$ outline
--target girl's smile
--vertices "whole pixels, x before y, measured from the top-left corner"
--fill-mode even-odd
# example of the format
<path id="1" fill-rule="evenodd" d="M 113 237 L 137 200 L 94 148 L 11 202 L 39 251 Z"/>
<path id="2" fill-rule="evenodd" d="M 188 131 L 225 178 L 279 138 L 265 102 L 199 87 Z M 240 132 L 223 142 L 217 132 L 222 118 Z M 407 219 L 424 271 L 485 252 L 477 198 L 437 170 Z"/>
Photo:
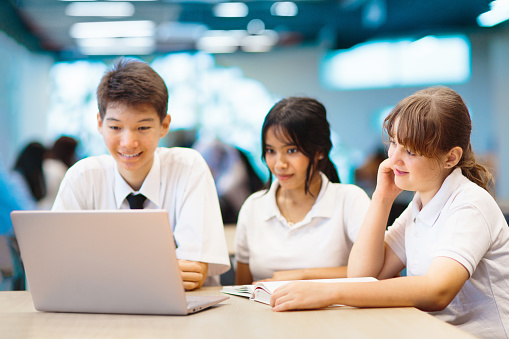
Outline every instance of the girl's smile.
<path id="1" fill-rule="evenodd" d="M 405 172 L 397 169 L 398 168 L 394 168 L 394 172 L 396 176 L 402 176 L 408 174 L 409 174 L 409 172 Z"/>
<path id="2" fill-rule="evenodd" d="M 279 181 L 285 181 L 291 179 L 293 175 L 284 174 L 286 175 L 278 174 L 276 174 L 276 178 L 277 177 Z"/>

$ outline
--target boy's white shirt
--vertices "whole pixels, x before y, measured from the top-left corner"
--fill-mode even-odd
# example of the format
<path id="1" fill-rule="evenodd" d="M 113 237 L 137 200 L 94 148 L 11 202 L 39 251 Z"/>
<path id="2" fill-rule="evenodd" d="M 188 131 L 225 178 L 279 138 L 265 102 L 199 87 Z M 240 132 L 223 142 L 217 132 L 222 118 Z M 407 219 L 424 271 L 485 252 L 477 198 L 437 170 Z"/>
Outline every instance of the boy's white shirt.
<path id="1" fill-rule="evenodd" d="M 178 148 L 158 148 L 154 155 L 154 162 L 139 192 L 147 197 L 145 208 L 160 208 L 168 210 L 171 224 L 178 247 L 176 252 L 179 259 L 205 262 L 209 264 L 208 272 L 209 276 L 217 275 L 226 272 L 230 266 L 223 226 L 217 194 L 211 173 L 206 163 L 199 153 L 192 149 Z M 63 180 L 52 210 L 117 209 L 129 209 L 128 203 L 125 198 L 130 193 L 134 192 L 121 176 L 114 160 L 110 155 L 101 155 L 83 159 L 70 168 Z"/>

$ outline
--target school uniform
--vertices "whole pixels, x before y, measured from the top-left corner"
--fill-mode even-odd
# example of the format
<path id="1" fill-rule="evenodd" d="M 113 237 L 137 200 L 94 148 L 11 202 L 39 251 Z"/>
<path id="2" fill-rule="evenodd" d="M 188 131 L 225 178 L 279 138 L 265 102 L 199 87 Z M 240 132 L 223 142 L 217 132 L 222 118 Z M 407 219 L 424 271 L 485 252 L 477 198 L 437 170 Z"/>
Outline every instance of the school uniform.
<path id="1" fill-rule="evenodd" d="M 280 184 L 275 180 L 268 191 L 256 192 L 247 199 L 240 211 L 238 221 L 235 240 L 235 253 L 237 262 L 249 264 L 250 270 L 254 280 L 270 278 L 275 271 L 309 268 L 346 266 L 349 254 L 367 211 L 370 201 L 366 193 L 357 186 L 330 182 L 325 175 L 321 172 L 322 184 L 316 201 L 303 220 L 292 225 L 283 217 L 276 203 L 276 192 Z"/>
<path id="2" fill-rule="evenodd" d="M 204 159 L 194 149 L 176 148 L 156 148 L 153 165 L 138 192 L 146 196 L 144 208 L 167 210 L 177 246 L 176 254 L 177 258 L 208 263 L 208 275 L 216 277 L 207 280 L 207 284 L 218 283 L 218 275 L 227 271 L 230 265 L 217 195 L 212 175 Z M 133 190 L 120 174 L 115 161 L 109 154 L 84 158 L 69 169 L 64 178 L 53 206 L 53 210 L 87 210 L 128 209 L 129 205 L 126 198 Z"/>
<path id="3" fill-rule="evenodd" d="M 466 178 L 458 167 L 448 176 L 437 193 L 423 209 L 420 198 L 417 193 L 409 206 L 388 230 L 385 241 L 406 266 L 408 276 L 420 276 L 425 275 L 434 257 L 447 257 L 457 261 L 467 269 L 470 277 L 452 302 L 442 311 L 430 313 L 441 319 L 478 336 L 486 338 L 509 338 L 509 227 L 499 207 L 488 192 Z"/>

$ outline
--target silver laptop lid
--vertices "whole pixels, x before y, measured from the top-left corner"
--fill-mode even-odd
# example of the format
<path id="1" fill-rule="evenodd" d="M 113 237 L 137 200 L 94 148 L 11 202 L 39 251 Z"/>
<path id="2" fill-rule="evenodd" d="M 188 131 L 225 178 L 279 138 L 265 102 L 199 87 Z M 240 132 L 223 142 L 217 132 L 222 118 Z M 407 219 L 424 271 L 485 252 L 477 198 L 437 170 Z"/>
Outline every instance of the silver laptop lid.
<path id="1" fill-rule="evenodd" d="M 186 314 L 187 310 L 184 290 L 175 254 L 174 241 L 166 210 L 132 210 L 99 211 L 67 211 L 63 212 L 43 211 L 13 211 L 11 215 L 35 308 L 40 311 L 147 314 Z"/>

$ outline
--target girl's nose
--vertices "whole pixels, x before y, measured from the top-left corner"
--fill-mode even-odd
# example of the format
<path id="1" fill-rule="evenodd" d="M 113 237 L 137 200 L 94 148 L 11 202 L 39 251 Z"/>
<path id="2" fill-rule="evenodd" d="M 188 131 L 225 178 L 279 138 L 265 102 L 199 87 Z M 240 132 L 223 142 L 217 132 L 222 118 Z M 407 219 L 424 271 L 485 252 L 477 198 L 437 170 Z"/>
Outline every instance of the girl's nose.
<path id="1" fill-rule="evenodd" d="M 287 167 L 287 164 L 286 159 L 284 155 L 278 155 L 276 159 L 276 168 L 278 168 L 282 169 Z"/>
<path id="2" fill-rule="evenodd" d="M 394 165 L 400 165 L 403 163 L 402 156 L 402 151 L 405 151 L 400 147 L 396 147 L 390 152 L 389 153 L 389 157 L 391 161 Z"/>

